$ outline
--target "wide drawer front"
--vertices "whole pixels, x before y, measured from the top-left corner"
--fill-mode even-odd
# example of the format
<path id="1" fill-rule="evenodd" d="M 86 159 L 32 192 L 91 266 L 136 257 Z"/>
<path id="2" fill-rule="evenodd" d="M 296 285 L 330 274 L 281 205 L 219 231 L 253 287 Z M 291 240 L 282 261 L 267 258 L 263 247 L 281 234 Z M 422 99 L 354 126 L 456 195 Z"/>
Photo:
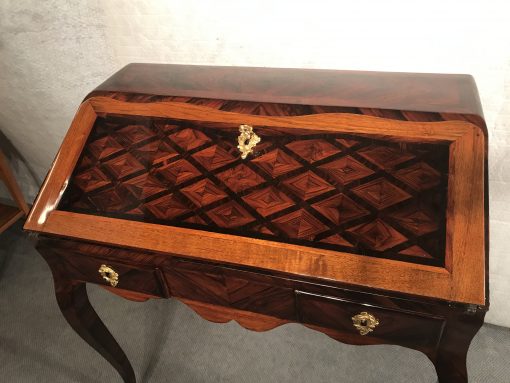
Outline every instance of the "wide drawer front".
<path id="1" fill-rule="evenodd" d="M 323 327 L 338 331 L 345 335 L 352 335 L 356 337 L 364 336 L 375 340 L 379 343 L 388 343 L 428 347 L 435 347 L 440 339 L 444 323 L 443 319 L 415 313 L 408 313 L 361 304 L 333 297 L 317 295 L 301 291 L 296 291 L 297 304 L 300 321 L 305 324 Z M 370 339 L 366 339 L 367 343 L 372 343 Z"/>
<path id="2" fill-rule="evenodd" d="M 121 289 L 144 293 L 157 296 L 161 296 L 161 289 L 154 269 L 146 269 L 135 266 L 128 265 L 82 256 L 66 256 L 61 258 L 61 265 L 64 269 L 68 278 L 104 285 L 115 287 Z"/>
<path id="3" fill-rule="evenodd" d="M 171 268 L 164 268 L 165 277 L 171 295 L 179 298 L 183 298 L 216 305 L 254 312 L 279 318 L 296 320 L 295 310 L 294 289 L 276 285 L 271 278 L 255 273 L 184 261 L 174 261 Z"/>

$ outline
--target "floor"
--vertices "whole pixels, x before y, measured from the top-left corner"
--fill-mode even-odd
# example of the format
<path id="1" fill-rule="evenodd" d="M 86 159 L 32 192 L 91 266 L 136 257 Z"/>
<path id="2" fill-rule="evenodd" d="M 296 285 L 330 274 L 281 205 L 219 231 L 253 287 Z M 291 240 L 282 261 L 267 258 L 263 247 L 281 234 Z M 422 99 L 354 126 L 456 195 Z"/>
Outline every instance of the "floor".
<path id="1" fill-rule="evenodd" d="M 118 298 L 96 286 L 89 286 L 91 302 L 129 357 L 137 375 L 138 382 L 171 382 L 175 383 L 220 382 L 250 383 L 254 382 L 307 383 L 436 382 L 436 375 L 432 365 L 422 353 L 395 346 L 378 346 L 364 347 L 345 345 L 332 340 L 324 335 L 295 324 L 286 325 L 265 333 L 250 332 L 233 323 L 219 325 L 205 321 L 184 305 L 176 301 L 155 300 L 143 303 L 137 303 Z M 114 369 L 75 334 L 62 317 L 55 302 L 50 271 L 43 259 L 35 252 L 29 239 L 19 224 L 0 235 L 0 374 L 2 382 L 12 383 L 25 382 L 79 383 L 122 382 Z M 510 329 L 485 324 L 473 341 L 468 356 L 469 382 L 508 382 L 510 374 Z"/>

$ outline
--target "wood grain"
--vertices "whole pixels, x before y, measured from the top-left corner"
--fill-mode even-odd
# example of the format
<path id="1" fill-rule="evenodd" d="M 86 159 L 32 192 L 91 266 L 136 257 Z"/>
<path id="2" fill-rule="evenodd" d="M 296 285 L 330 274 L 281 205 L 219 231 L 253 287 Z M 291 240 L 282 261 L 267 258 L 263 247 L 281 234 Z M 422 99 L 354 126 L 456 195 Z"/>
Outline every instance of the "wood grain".
<path id="1" fill-rule="evenodd" d="M 190 307 L 203 318 L 209 321 L 217 323 L 226 323 L 231 321 L 235 321 L 244 328 L 254 331 L 267 331 L 287 323 L 291 323 L 292 321 L 280 319 L 273 317 L 248 311 L 222 307 L 205 303 L 202 303 L 182 298 L 178 298 L 178 300 Z"/>
<path id="2" fill-rule="evenodd" d="M 452 141 L 460 137 L 470 130 L 480 129 L 471 123 L 459 121 L 427 123 L 389 120 L 377 117 L 346 114 L 329 113 L 286 117 L 288 116 L 261 116 L 227 112 L 200 106 L 175 102 L 129 103 L 104 97 L 93 97 L 84 103 L 90 103 L 96 113 L 107 113 L 125 115 L 134 115 L 160 117 L 226 123 L 234 125 L 246 124 L 257 126 L 292 128 L 304 128 L 321 132 L 329 132 L 367 134 L 388 138 L 419 140 L 423 142 L 431 142 Z"/>
<path id="3" fill-rule="evenodd" d="M 36 231 L 40 230 L 49 213 L 55 209 L 66 186 L 67 180 L 75 166 L 80 152 L 81 152 L 95 120 L 97 116 L 90 104 L 86 103 L 81 105 L 62 143 L 50 170 L 44 182 L 28 217 L 24 227 L 27 230 L 32 230 Z"/>
<path id="4" fill-rule="evenodd" d="M 148 224 L 111 218 L 55 211 L 49 217 L 43 227 L 44 233 L 73 238 L 87 239 L 94 242 L 183 255 L 183 256 L 249 266 L 306 276 L 329 279 L 350 283 L 450 300 L 455 299 L 450 284 L 451 278 L 449 273 L 442 268 L 367 257 L 361 259 L 356 255 L 325 250 L 317 250 L 306 247 L 248 238 L 241 239 L 235 236 L 153 224 Z"/>
<path id="5" fill-rule="evenodd" d="M 96 88 L 88 97 L 103 93 L 121 92 L 126 95 L 141 94 L 191 97 L 204 99 L 238 100 L 260 102 L 367 108 L 374 110 L 392 109 L 397 110 L 463 114 L 484 117 L 474 80 L 470 75 L 448 74 L 404 73 L 276 68 L 256 68 L 132 63 L 126 66 Z"/>
<path id="6" fill-rule="evenodd" d="M 359 334 L 353 325 L 352 317 L 362 312 L 367 312 L 373 315 L 379 323 L 367 337 L 373 342 L 379 344 L 388 343 L 414 347 L 419 349 L 432 351 L 436 349 L 442 334 L 444 322 L 444 318 L 427 316 L 421 314 L 390 310 L 374 306 L 365 305 L 337 298 L 297 291 L 297 304 L 301 323 L 335 330 L 352 336 Z M 415 331 L 418 327 L 421 331 Z"/>
<path id="7" fill-rule="evenodd" d="M 100 286 L 104 289 L 114 294 L 126 299 L 137 302 L 144 302 L 150 299 L 159 299 L 160 297 L 158 296 L 127 290 L 109 286 Z"/>

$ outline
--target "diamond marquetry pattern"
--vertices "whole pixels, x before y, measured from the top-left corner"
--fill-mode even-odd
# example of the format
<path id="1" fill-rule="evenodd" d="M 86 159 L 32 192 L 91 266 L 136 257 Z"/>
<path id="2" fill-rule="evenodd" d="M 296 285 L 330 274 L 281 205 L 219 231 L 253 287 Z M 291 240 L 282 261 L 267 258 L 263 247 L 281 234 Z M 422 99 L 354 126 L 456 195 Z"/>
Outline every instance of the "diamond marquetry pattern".
<path id="1" fill-rule="evenodd" d="M 122 116 L 98 117 L 60 204 L 60 209 L 245 236 L 301 245 L 424 264 L 444 265 L 444 251 L 446 240 L 445 218 L 448 174 L 448 146 L 444 144 L 412 143 L 404 144 L 353 135 L 302 131 L 293 137 L 287 130 L 256 128 L 262 139 L 255 152 L 243 161 L 236 150 L 238 130 L 216 129 L 209 123 L 206 128 L 194 123 L 166 119 L 137 117 L 135 122 Z"/>
<path id="2" fill-rule="evenodd" d="M 103 159 L 111 155 L 113 155 L 123 150 L 123 146 L 120 144 L 112 137 L 107 136 L 97 140 L 93 142 L 88 145 L 88 150 L 94 158 L 99 159 Z"/>
<path id="3" fill-rule="evenodd" d="M 338 234 L 333 235 L 325 238 L 321 240 L 321 242 L 336 245 L 348 247 L 352 247 L 352 244 L 349 242 L 344 238 Z"/>
<path id="4" fill-rule="evenodd" d="M 301 167 L 299 163 L 280 149 L 275 149 L 275 150 L 254 159 L 252 161 L 271 177 L 275 178 L 290 172 L 297 169 Z"/>
<path id="5" fill-rule="evenodd" d="M 208 179 L 204 179 L 180 190 L 191 200 L 199 207 L 201 207 L 226 197 L 226 195 Z"/>
<path id="6" fill-rule="evenodd" d="M 303 173 L 282 182 L 300 198 L 304 200 L 307 200 L 321 194 L 323 194 L 329 191 L 336 190 L 333 186 L 326 181 L 310 171 L 306 171 L 308 172 Z"/>
<path id="7" fill-rule="evenodd" d="M 242 226 L 250 222 L 254 221 L 254 218 L 249 215 L 249 213 L 236 203 L 234 201 L 230 201 L 223 205 L 211 210 L 207 213 L 212 220 L 219 226 L 229 228 L 233 227 Z"/>
<path id="8" fill-rule="evenodd" d="M 279 211 L 290 207 L 294 205 L 294 202 L 283 192 L 272 186 L 266 188 L 257 190 L 243 198 L 250 206 L 256 209 L 258 213 L 265 217 Z"/>
<path id="9" fill-rule="evenodd" d="M 415 206 L 410 206 L 392 213 L 389 215 L 396 220 L 401 226 L 419 236 L 438 230 L 438 224 L 437 219 L 432 212 Z"/>
<path id="10" fill-rule="evenodd" d="M 85 192 L 90 192 L 94 190 L 102 187 L 111 183 L 109 179 L 100 169 L 96 168 L 92 168 L 80 174 L 75 177 L 75 182 L 77 186 Z"/>
<path id="11" fill-rule="evenodd" d="M 301 209 L 282 217 L 275 219 L 273 222 L 291 238 L 296 238 L 313 240 L 315 235 L 327 229 L 327 226 L 323 224 L 312 215 L 303 209 Z"/>
<path id="12" fill-rule="evenodd" d="M 104 167 L 106 169 L 112 174 L 113 174 L 115 179 L 123 178 L 145 169 L 141 163 L 134 157 L 131 154 L 127 153 L 120 156 L 105 162 Z"/>
<path id="13" fill-rule="evenodd" d="M 201 174 L 199 170 L 187 161 L 183 159 L 180 159 L 176 161 L 157 169 L 156 172 L 173 185 L 178 185 L 184 182 L 189 180 L 200 176 Z"/>
<path id="14" fill-rule="evenodd" d="M 341 150 L 326 141 L 321 139 L 315 140 L 309 140 L 295 141 L 285 146 L 307 161 L 312 163 L 338 153 Z"/>
<path id="15" fill-rule="evenodd" d="M 137 199 L 145 199 L 159 193 L 163 192 L 167 189 L 156 178 L 147 173 L 145 173 L 137 177 L 126 180 L 123 184 L 124 187 L 130 191 L 133 196 Z"/>
<path id="16" fill-rule="evenodd" d="M 413 154 L 399 148 L 385 146 L 373 145 L 358 151 L 358 154 L 364 157 L 378 166 L 383 169 L 392 168 L 397 165 L 411 159 L 415 157 Z"/>
<path id="17" fill-rule="evenodd" d="M 147 140 L 153 137 L 154 133 L 149 129 L 143 125 L 129 125 L 117 131 L 115 135 L 118 139 L 121 142 L 125 141 L 129 144 L 135 144 L 145 140 Z"/>
<path id="18" fill-rule="evenodd" d="M 377 250 L 385 250 L 406 241 L 406 237 L 400 233 L 388 224 L 379 219 L 377 219 L 367 224 L 362 224 L 348 229 L 348 232 L 372 249 Z"/>
<path id="19" fill-rule="evenodd" d="M 411 198 L 411 195 L 393 184 L 384 178 L 380 178 L 365 184 L 363 184 L 351 190 L 379 210 L 390 206 Z"/>
<path id="20" fill-rule="evenodd" d="M 167 142 L 161 141 L 153 141 L 141 147 L 134 149 L 134 153 L 138 156 L 136 157 L 145 159 L 151 165 L 157 165 L 161 163 L 164 163 L 179 155 Z"/>
<path id="21" fill-rule="evenodd" d="M 395 172 L 394 176 L 414 189 L 419 191 L 429 189 L 440 184 L 441 176 L 439 172 L 430 166 L 423 162 L 421 162 Z"/>
<path id="22" fill-rule="evenodd" d="M 328 174 L 331 179 L 336 183 L 345 185 L 373 174 L 373 171 L 350 156 L 346 156 L 334 161 L 318 167 L 323 171 Z"/>
<path id="23" fill-rule="evenodd" d="M 235 161 L 235 157 L 231 154 L 218 145 L 214 145 L 194 154 L 193 157 L 203 166 L 208 170 L 211 171 Z"/>
<path id="24" fill-rule="evenodd" d="M 128 197 L 127 192 L 123 189 L 118 187 L 114 187 L 114 188 L 103 190 L 90 196 L 90 200 L 95 207 L 98 211 L 103 212 L 113 213 L 118 211 L 122 211 L 126 204 L 126 200 Z"/>
<path id="25" fill-rule="evenodd" d="M 169 138 L 183 149 L 187 151 L 191 150 L 204 144 L 210 141 L 210 140 L 205 134 L 198 130 L 187 128 L 176 132 L 170 135 Z"/>
<path id="26" fill-rule="evenodd" d="M 234 192 L 239 192 L 244 190 L 258 185 L 264 182 L 264 178 L 259 175 L 244 164 L 240 164 L 232 168 L 230 168 L 223 172 L 218 174 L 217 177 Z"/>
<path id="27" fill-rule="evenodd" d="M 170 220 L 174 218 L 187 212 L 189 209 L 176 199 L 174 195 L 170 194 L 149 202 L 145 204 L 145 208 L 156 218 L 166 220 Z"/>
<path id="28" fill-rule="evenodd" d="M 313 204 L 313 208 L 337 225 L 348 222 L 348 221 L 362 217 L 370 213 L 369 211 L 357 204 L 347 196 L 343 194 L 337 194 L 329 198 Z"/>

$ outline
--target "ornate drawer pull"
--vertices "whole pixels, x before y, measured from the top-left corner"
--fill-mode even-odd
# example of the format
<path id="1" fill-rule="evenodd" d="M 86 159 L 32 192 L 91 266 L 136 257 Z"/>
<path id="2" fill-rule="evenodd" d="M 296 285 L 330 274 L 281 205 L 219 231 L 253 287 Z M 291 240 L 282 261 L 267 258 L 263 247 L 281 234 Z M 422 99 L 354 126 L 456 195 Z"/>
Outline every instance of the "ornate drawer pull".
<path id="1" fill-rule="evenodd" d="M 241 153 L 241 158 L 244 159 L 251 153 L 253 152 L 253 148 L 261 141 L 261 138 L 253 132 L 253 127 L 249 125 L 243 125 L 245 124 L 239 126 L 240 135 L 238 137 L 238 145 L 237 147 Z"/>
<path id="2" fill-rule="evenodd" d="M 351 318 L 354 326 L 359 332 L 362 336 L 366 335 L 373 331 L 375 327 L 379 325 L 379 320 L 371 314 L 367 312 L 361 312 Z"/>
<path id="3" fill-rule="evenodd" d="M 119 281 L 119 276 L 117 272 L 116 272 L 110 267 L 104 264 L 102 264 L 99 269 L 98 271 L 102 278 L 108 282 L 109 282 L 112 287 L 116 287 Z"/>

